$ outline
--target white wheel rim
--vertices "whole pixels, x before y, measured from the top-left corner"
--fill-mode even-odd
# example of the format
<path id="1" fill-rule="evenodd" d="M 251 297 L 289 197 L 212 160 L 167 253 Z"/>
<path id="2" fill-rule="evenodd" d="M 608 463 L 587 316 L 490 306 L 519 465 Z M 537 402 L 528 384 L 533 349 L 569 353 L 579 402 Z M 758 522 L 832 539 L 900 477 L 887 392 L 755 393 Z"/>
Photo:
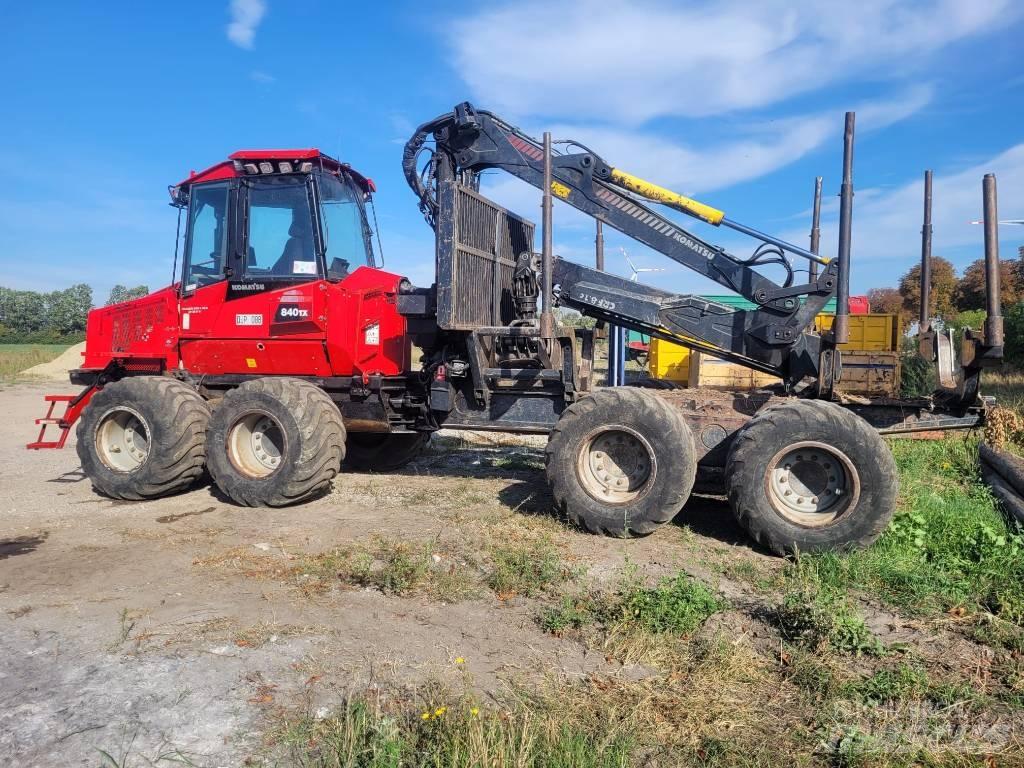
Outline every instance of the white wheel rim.
<path id="1" fill-rule="evenodd" d="M 226 445 L 229 458 L 236 469 L 247 477 L 260 478 L 269 476 L 280 467 L 286 444 L 283 430 L 277 420 L 266 412 L 250 412 L 238 418 L 229 430 Z"/>
<path id="2" fill-rule="evenodd" d="M 765 481 L 768 498 L 776 512 L 788 520 L 804 527 L 821 527 L 833 523 L 856 503 L 860 492 L 859 473 L 845 453 L 835 447 L 816 441 L 805 441 L 788 446 L 777 453 L 768 464 Z"/>
<path id="3" fill-rule="evenodd" d="M 98 422 L 94 436 L 97 453 L 105 465 L 110 469 L 117 472 L 128 473 L 135 471 L 146 462 L 150 449 L 150 431 L 146 422 L 139 412 L 126 406 L 118 406 L 107 411 Z"/>
<path id="4" fill-rule="evenodd" d="M 577 460 L 577 474 L 581 485 L 587 493 L 598 501 L 611 504 L 623 504 L 632 501 L 646 493 L 656 476 L 657 464 L 654 451 L 648 440 L 634 430 L 624 426 L 604 426 L 592 432 L 582 441 Z"/>

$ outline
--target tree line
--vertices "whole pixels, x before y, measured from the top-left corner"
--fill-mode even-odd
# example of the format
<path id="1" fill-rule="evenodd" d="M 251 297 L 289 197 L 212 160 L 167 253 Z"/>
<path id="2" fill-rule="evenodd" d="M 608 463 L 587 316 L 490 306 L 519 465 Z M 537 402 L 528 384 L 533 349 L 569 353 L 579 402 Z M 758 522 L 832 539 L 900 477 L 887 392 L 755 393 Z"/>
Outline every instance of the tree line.
<path id="1" fill-rule="evenodd" d="M 964 327 L 981 330 L 985 317 L 985 270 L 984 259 L 975 260 L 959 275 L 951 262 L 941 257 L 931 257 L 931 288 L 928 312 L 928 317 L 943 327 L 955 329 L 959 335 Z M 1000 301 L 1003 311 L 1006 342 L 1004 352 L 1006 361 L 1017 366 L 1024 365 L 1024 252 L 1021 258 L 1000 260 Z M 876 288 L 868 291 L 867 295 L 872 312 L 894 314 L 899 317 L 901 330 L 905 330 L 918 319 L 921 302 L 920 282 L 921 268 L 918 263 L 902 276 L 897 287 Z"/>
<path id="2" fill-rule="evenodd" d="M 0 286 L 0 343 L 64 343 L 81 341 L 84 337 L 88 312 L 93 306 L 93 290 L 88 284 L 78 284 L 63 290 L 48 292 L 41 292 L 13 289 Z M 122 285 L 114 285 L 106 302 L 107 306 L 147 295 L 149 291 L 146 286 L 126 287 Z"/>
<path id="3" fill-rule="evenodd" d="M 958 276 L 952 263 L 942 257 L 931 257 L 931 289 L 928 316 L 954 325 L 961 314 L 985 309 L 985 271 L 984 260 L 980 259 L 967 266 L 962 275 Z M 875 288 L 868 291 L 867 295 L 872 311 L 899 315 L 905 326 L 917 319 L 921 302 L 920 287 L 921 267 L 917 263 L 900 278 L 898 287 Z M 1024 259 L 1012 260 L 1000 260 L 1001 304 L 1006 311 L 1024 300 Z"/>

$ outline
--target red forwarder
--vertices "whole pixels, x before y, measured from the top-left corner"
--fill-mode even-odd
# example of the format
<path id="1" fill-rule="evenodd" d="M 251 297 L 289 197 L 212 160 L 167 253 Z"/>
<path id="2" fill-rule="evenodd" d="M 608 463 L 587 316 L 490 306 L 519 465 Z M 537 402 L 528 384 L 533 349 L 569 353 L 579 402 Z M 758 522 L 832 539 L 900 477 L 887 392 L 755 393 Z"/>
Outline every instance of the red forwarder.
<path id="1" fill-rule="evenodd" d="M 282 389 L 285 400 L 333 401 L 344 411 L 350 462 L 382 467 L 412 456 L 429 433 L 401 430 L 423 420 L 426 399 L 409 396 L 410 349 L 404 317 L 397 312 L 396 298 L 404 278 L 377 268 L 365 207 L 375 189 L 371 180 L 315 149 L 242 151 L 170 188 L 173 203 L 187 213 L 182 281 L 137 300 L 94 310 L 89 314 L 83 367 L 71 373 L 71 382 L 87 387 L 79 396 L 47 395 L 50 405 L 33 448 L 62 448 L 74 423 L 82 416 L 81 434 L 97 436 L 77 443 L 84 467 L 100 491 L 119 497 L 142 498 L 160 495 L 191 483 L 201 471 L 208 407 L 247 382 L 250 395 L 260 388 Z M 280 406 L 264 403 L 259 417 L 235 426 L 229 440 L 234 457 L 220 472 L 228 484 L 235 478 L 241 502 L 283 503 L 303 497 L 324 483 L 321 472 L 261 495 L 244 486 L 277 470 L 287 453 L 288 429 L 278 421 Z M 340 462 L 346 435 L 303 449 L 310 454 L 325 450 Z M 183 431 L 173 420 L 194 417 L 197 429 Z M 337 409 L 329 408 L 317 416 L 341 424 Z M 59 427 L 59 437 L 46 441 L 44 432 L 50 423 Z M 67 402 L 66 414 L 54 416 L 54 405 Z M 155 445 L 164 438 L 174 445 Z"/>
<path id="2" fill-rule="evenodd" d="M 146 500 L 186 489 L 207 469 L 220 490 L 238 504 L 278 506 L 298 502 L 324 492 L 345 462 L 382 471 L 403 465 L 442 427 L 546 434 L 546 476 L 554 503 L 569 519 L 591 531 L 623 536 L 647 534 L 677 515 L 697 482 L 727 495 L 735 518 L 760 542 L 778 553 L 865 545 L 878 536 L 893 512 L 897 489 L 895 463 L 879 433 L 975 427 L 987 408 L 979 395 L 980 370 L 1002 357 L 997 284 L 987 286 L 991 303 L 985 334 L 967 335 L 959 366 L 944 335 L 922 334 L 922 355 L 939 363 L 940 388 L 919 401 L 840 402 L 834 388 L 842 373 L 839 333 L 817 334 L 813 319 L 830 300 L 848 293 L 852 193 L 853 114 L 846 115 L 839 256 L 830 260 L 736 222 L 717 210 L 629 174 L 573 141 L 555 151 L 493 114 L 464 103 L 418 128 L 403 152 L 403 172 L 435 234 L 434 285 L 418 288 L 377 266 L 366 209 L 375 188 L 369 179 L 315 149 L 243 151 L 171 188 L 172 203 L 185 215 L 183 262 L 178 282 L 144 298 L 89 313 L 84 365 L 70 374 L 78 396 L 52 396 L 34 448 L 61 448 L 76 422 L 78 458 L 96 490 L 114 498 Z M 682 344 L 775 376 L 782 383 L 770 393 L 658 392 L 632 387 L 593 390 L 594 332 L 561 326 L 551 310 L 557 305 L 666 341 Z M 551 208 L 554 197 L 746 298 L 755 308 L 738 310 L 690 295 L 675 295 L 553 256 Z M 480 194 L 480 174 L 493 169 L 509 173 L 544 192 L 541 253 L 534 252 L 535 226 Z M 761 243 L 744 259 L 694 236 L 644 201 L 738 229 Z M 821 266 L 801 284 L 783 250 Z M 986 221 L 994 222 L 994 179 L 986 180 Z M 786 273 L 780 284 L 758 269 L 772 264 Z M 995 264 L 999 248 L 987 238 L 986 261 Z M 51 424 L 61 431 L 53 441 L 43 435 Z"/>

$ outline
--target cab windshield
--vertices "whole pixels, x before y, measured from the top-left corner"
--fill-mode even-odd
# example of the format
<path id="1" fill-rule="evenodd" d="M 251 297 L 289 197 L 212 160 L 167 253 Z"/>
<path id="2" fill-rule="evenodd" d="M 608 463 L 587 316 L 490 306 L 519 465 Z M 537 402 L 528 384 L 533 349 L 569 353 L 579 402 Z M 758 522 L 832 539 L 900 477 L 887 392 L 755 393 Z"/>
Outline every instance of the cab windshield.
<path id="1" fill-rule="evenodd" d="M 331 175 L 318 176 L 320 194 L 324 243 L 329 277 L 341 278 L 352 268 L 364 265 L 375 266 L 370 237 L 370 231 L 366 221 L 361 192 L 350 182 Z"/>

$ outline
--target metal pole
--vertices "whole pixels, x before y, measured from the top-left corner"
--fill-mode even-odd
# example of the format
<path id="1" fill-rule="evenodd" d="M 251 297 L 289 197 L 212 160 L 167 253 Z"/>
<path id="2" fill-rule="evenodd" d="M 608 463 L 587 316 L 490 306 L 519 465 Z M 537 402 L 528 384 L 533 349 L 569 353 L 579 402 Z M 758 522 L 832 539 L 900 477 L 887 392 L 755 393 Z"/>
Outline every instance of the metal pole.
<path id="1" fill-rule="evenodd" d="M 618 386 L 619 379 L 618 370 L 620 355 L 618 347 L 620 339 L 619 329 L 614 326 L 609 326 L 607 335 L 608 341 L 607 357 L 608 361 L 608 366 L 606 380 L 607 387 Z"/>
<path id="2" fill-rule="evenodd" d="M 932 248 L 932 170 L 926 170 L 924 180 L 924 205 L 922 235 L 922 243 L 920 281 L 919 333 L 927 333 L 930 329 L 931 260 Z"/>
<path id="3" fill-rule="evenodd" d="M 985 345 L 991 347 L 1001 347 L 1004 341 L 1003 320 L 1001 313 L 1001 298 L 1000 275 L 996 178 L 991 172 L 983 177 L 983 209 L 986 283 L 986 298 Z"/>
<path id="4" fill-rule="evenodd" d="M 596 224 L 595 251 L 595 266 L 598 271 L 604 271 L 604 244 L 603 225 L 601 221 L 597 219 Z"/>
<path id="5" fill-rule="evenodd" d="M 814 196 L 813 201 L 812 226 L 810 237 L 810 251 L 816 255 L 820 255 L 820 216 L 822 185 L 822 177 L 818 176 L 815 180 Z M 809 261 L 809 282 L 816 282 L 818 275 L 818 263 L 814 261 Z"/>
<path id="6" fill-rule="evenodd" d="M 551 191 L 552 181 L 552 145 L 550 132 L 544 132 L 543 139 L 544 163 L 543 171 L 542 220 L 542 309 L 540 321 L 541 338 L 553 339 L 554 323 L 552 308 L 553 277 L 552 210 L 553 203 Z"/>
<path id="7" fill-rule="evenodd" d="M 836 298 L 837 303 L 834 327 L 834 339 L 836 344 L 846 343 L 849 339 L 849 280 L 852 216 L 853 189 L 852 174 L 855 113 L 847 111 L 845 118 L 843 169 L 843 178 L 840 195 L 838 266 L 839 277 Z"/>

